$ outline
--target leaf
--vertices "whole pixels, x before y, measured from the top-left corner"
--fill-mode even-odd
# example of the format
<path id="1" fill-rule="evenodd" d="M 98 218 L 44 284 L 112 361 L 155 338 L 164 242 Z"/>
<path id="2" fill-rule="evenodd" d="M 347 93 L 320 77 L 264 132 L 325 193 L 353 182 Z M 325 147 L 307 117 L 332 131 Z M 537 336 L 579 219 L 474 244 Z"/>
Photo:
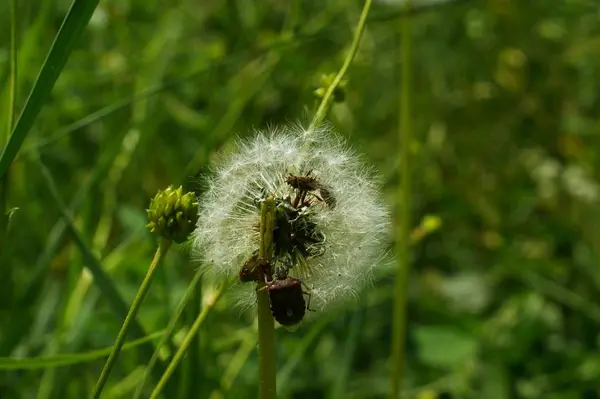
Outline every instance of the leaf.
<path id="1" fill-rule="evenodd" d="M 11 164 L 15 158 L 43 105 L 53 88 L 76 42 L 89 20 L 99 1 L 100 0 L 75 0 L 67 13 L 42 67 L 21 114 L 15 125 L 9 140 L 0 157 L 0 181 L 4 178 Z"/>
<path id="2" fill-rule="evenodd" d="M 477 348 L 477 344 L 474 338 L 459 330 L 450 327 L 442 326 L 422 326 L 415 329 L 415 335 L 419 350 L 419 357 L 421 361 L 431 366 L 449 369 L 459 366 L 475 354 Z"/>
<path id="3" fill-rule="evenodd" d="M 88 362 L 103 358 L 109 355 L 113 346 L 104 348 L 83 353 L 71 354 L 63 354 L 54 356 L 42 357 L 21 358 L 7 357 L 0 357 L 0 370 L 29 370 L 72 365 L 80 363 Z M 158 331 L 147 336 L 136 340 L 131 341 L 123 345 L 122 351 L 136 347 L 163 335 L 164 331 Z"/>

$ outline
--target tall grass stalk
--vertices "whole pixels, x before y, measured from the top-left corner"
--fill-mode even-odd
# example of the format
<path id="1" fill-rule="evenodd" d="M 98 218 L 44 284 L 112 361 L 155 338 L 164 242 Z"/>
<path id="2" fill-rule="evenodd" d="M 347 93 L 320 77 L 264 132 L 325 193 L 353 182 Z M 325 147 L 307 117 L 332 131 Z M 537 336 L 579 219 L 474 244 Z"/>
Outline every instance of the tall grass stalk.
<path id="1" fill-rule="evenodd" d="M 406 328 L 407 324 L 407 287 L 410 274 L 410 264 L 409 257 L 411 224 L 410 220 L 411 208 L 411 177 L 410 148 L 412 137 L 411 108 L 411 84 L 412 74 L 411 31 L 410 0 L 405 0 L 406 12 L 400 27 L 400 66 L 401 70 L 400 89 L 401 94 L 400 99 L 399 140 L 400 152 L 400 180 L 399 184 L 396 227 L 396 243 L 397 269 L 393 318 L 393 325 L 391 361 L 391 382 L 390 398 L 394 399 L 398 398 L 401 391 L 404 378 Z"/>
<path id="2" fill-rule="evenodd" d="M 201 312 L 193 323 L 176 353 L 149 397 L 149 399 L 157 399 L 164 388 L 165 388 L 166 384 L 185 354 L 202 324 L 214 306 L 231 283 L 231 281 L 227 281 L 219 288 L 209 303 L 204 306 Z"/>
<path id="3" fill-rule="evenodd" d="M 16 104 L 17 72 L 17 57 L 16 34 L 16 27 L 17 23 L 16 12 L 16 0 L 11 0 L 10 5 L 10 65 L 9 96 L 8 103 L 6 141 L 1 144 L 5 145 L 11 132 L 13 125 L 16 108 L 15 102 Z"/>
<path id="4" fill-rule="evenodd" d="M 43 105 L 49 96 L 76 43 L 92 15 L 97 5 L 100 0 L 74 0 L 66 15 L 47 56 L 19 117 L 16 122 L 9 138 L 0 155 L 0 179 L 4 179 L 12 163 L 16 157 L 33 124 Z"/>
<path id="5" fill-rule="evenodd" d="M 355 56 L 357 52 L 366 24 L 367 17 L 371 6 L 372 0 L 366 0 L 362 10 L 358 25 L 357 26 L 351 46 L 342 66 L 336 75 L 333 81 L 326 91 L 313 119 L 312 125 L 315 126 L 319 125 L 325 118 L 328 112 L 334 91 L 338 86 L 343 78 Z"/>
<path id="6" fill-rule="evenodd" d="M 10 58 L 9 89 L 7 115 L 7 125 L 4 137 L 0 139 L 0 148 L 3 148 L 9 142 L 13 124 L 16 106 L 17 68 L 16 26 L 17 22 L 16 15 L 16 0 L 11 0 L 10 5 Z M 9 223 L 8 204 L 9 177 L 8 173 L 2 178 L 0 178 L 0 264 L 5 265 L 9 263 L 5 261 L 8 257 L 7 251 L 9 247 L 7 243 Z M 7 286 L 12 286 L 12 269 L 9 267 L 3 267 L 2 274 Z M 9 299 L 3 297 L 1 294 L 0 299 Z"/>
<path id="7" fill-rule="evenodd" d="M 164 345 L 171 339 L 176 326 L 176 324 L 190 298 L 192 298 L 198 284 L 202 276 L 201 272 L 197 271 L 187 288 L 182 298 L 169 322 L 164 334 L 161 338 L 149 363 L 145 365 L 145 370 L 141 381 L 139 382 L 133 397 L 135 399 L 140 399 L 143 393 L 143 389 L 159 356 L 159 354 Z"/>
<path id="8" fill-rule="evenodd" d="M 172 241 L 162 237 L 152 262 L 129 309 L 128 313 L 122 325 L 112 350 L 107 360 L 94 389 L 92 396 L 95 399 L 99 398 L 115 363 L 117 357 L 124 343 L 132 321 L 135 319 L 136 315 L 151 284 L 153 276 L 158 267 L 162 262 L 172 243 Z"/>

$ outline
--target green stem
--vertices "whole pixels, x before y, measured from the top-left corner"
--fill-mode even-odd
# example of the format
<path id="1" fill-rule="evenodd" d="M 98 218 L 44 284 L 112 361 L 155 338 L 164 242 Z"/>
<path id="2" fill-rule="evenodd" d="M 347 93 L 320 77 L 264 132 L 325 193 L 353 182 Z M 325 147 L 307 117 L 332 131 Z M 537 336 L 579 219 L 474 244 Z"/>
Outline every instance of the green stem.
<path id="1" fill-rule="evenodd" d="M 9 141 L 14 121 L 16 96 L 17 72 L 16 23 L 17 25 L 16 12 L 16 0 L 11 0 L 10 5 L 10 66 L 7 123 L 6 131 L 4 137 L 0 132 L 0 152 Z M 10 220 L 8 210 L 9 172 L 0 181 L 0 265 L 8 265 L 7 259 L 9 259 L 8 233 Z M 6 302 L 11 300 L 12 290 L 7 287 L 12 287 L 13 282 L 12 271 L 11 267 L 4 267 L 2 273 L 5 284 L 0 284 L 3 292 L 0 296 L 0 300 Z"/>
<path id="2" fill-rule="evenodd" d="M 195 274 L 193 279 L 188 286 L 174 314 L 170 320 L 164 334 L 161 338 L 149 362 L 145 367 L 145 371 L 141 381 L 139 382 L 136 390 L 133 396 L 134 399 L 139 399 L 142 395 L 144 387 L 158 358 L 161 349 L 171 338 L 177 323 L 189 299 L 191 298 L 202 275 L 200 270 Z"/>
<path id="3" fill-rule="evenodd" d="M 259 399 L 276 399 L 276 358 L 275 337 L 274 320 L 270 310 L 270 304 L 268 292 L 264 283 L 259 283 L 257 293 L 258 321 L 258 346 L 259 368 Z M 261 206 L 259 257 L 270 260 L 272 252 L 272 235 L 274 223 L 275 207 L 273 196 L 269 196 L 263 202 Z"/>
<path id="4" fill-rule="evenodd" d="M 12 130 L 14 120 L 15 112 L 17 77 L 17 58 L 16 35 L 16 26 L 17 22 L 16 17 L 16 0 L 11 0 L 10 7 L 10 16 L 11 20 L 10 29 L 10 75 L 9 98 L 8 104 L 9 104 L 7 123 L 7 142 Z"/>
<path id="5" fill-rule="evenodd" d="M 131 305 L 114 344 L 111 352 L 102 371 L 92 395 L 93 399 L 99 398 L 115 363 L 117 357 L 124 343 L 131 323 L 135 318 L 137 313 L 150 286 L 157 267 L 161 264 L 173 241 L 162 238 L 160 242 L 152 262 Z"/>
<path id="6" fill-rule="evenodd" d="M 409 255 L 410 242 L 411 186 L 410 151 L 412 129 L 411 120 L 411 89 L 410 85 L 412 77 L 411 62 L 411 34 L 410 7 L 410 0 L 406 0 L 406 13 L 401 26 L 401 44 L 400 53 L 401 75 L 400 123 L 399 130 L 401 172 L 398 196 L 399 200 L 398 205 L 397 235 L 396 239 L 397 269 L 395 297 L 393 320 L 393 336 L 391 359 L 392 366 L 391 375 L 391 387 L 390 398 L 395 399 L 399 397 L 404 379 L 405 347 L 407 316 L 407 287 L 410 274 L 410 266 Z"/>
<path id="7" fill-rule="evenodd" d="M 366 21 L 372 0 L 366 0 L 361 14 L 359 22 L 352 41 L 350 50 L 346 57 L 342 66 L 335 77 L 333 81 L 327 90 L 317 110 L 314 118 L 312 124 L 313 127 L 319 125 L 325 119 L 334 91 L 342 80 L 357 52 L 360 41 L 366 25 Z"/>
<path id="8" fill-rule="evenodd" d="M 174 356 L 158 383 L 155 387 L 150 396 L 149 399 L 156 399 L 165 387 L 170 377 L 185 354 L 198 330 L 214 306 L 220 298 L 225 290 L 230 284 L 232 282 L 226 282 L 217 292 L 212 301 L 205 306 L 194 322 Z"/>

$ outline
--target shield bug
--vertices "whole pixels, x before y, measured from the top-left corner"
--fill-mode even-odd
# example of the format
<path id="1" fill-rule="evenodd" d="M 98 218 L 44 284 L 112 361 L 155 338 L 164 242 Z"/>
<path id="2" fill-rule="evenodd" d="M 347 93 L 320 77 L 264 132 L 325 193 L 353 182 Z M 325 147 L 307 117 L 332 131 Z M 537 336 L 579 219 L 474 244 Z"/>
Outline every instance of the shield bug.
<path id="1" fill-rule="evenodd" d="M 257 253 L 255 253 L 244 263 L 238 275 L 240 281 L 245 282 L 252 282 L 250 281 L 261 282 L 268 281 L 272 279 L 272 268 L 270 263 L 266 260 L 259 257 Z"/>
<path id="2" fill-rule="evenodd" d="M 310 308 L 310 300 L 311 294 L 303 290 L 304 283 L 299 279 L 291 277 L 287 277 L 283 279 L 276 279 L 267 283 L 266 289 L 268 290 L 271 311 L 274 318 L 278 323 L 285 327 L 293 326 L 301 322 L 305 315 L 306 310 L 313 311 Z M 308 295 L 308 303 L 304 300 L 304 295 Z"/>

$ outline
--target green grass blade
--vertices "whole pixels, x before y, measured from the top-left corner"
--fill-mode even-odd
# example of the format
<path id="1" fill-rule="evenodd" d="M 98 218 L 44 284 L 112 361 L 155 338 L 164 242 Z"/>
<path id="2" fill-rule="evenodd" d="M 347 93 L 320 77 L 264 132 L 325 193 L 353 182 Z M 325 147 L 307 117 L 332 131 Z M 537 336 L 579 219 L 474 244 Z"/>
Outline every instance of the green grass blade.
<path id="1" fill-rule="evenodd" d="M 15 125 L 7 144 L 0 156 L 0 180 L 4 178 L 11 164 L 15 158 L 43 105 L 49 95 L 69 56 L 76 42 L 89 20 L 99 1 L 100 0 L 75 0 L 71 6 L 63 22 L 47 56 L 21 114 Z"/>
<path id="2" fill-rule="evenodd" d="M 144 385 L 145 385 L 158 358 L 161 349 L 171 338 L 175 329 L 177 322 L 184 310 L 186 305 L 190 299 L 192 299 L 198 283 L 202 276 L 200 268 L 195 274 L 192 280 L 189 284 L 168 324 L 164 334 L 159 342 L 151 359 L 146 365 L 142 380 L 138 383 L 138 387 L 133 395 L 134 399 L 138 399 L 142 397 Z"/>
<path id="3" fill-rule="evenodd" d="M 8 195 L 9 185 L 8 178 L 0 180 L 0 265 L 5 265 L 5 267 L 0 267 L 0 271 L 3 276 L 3 281 L 0 285 L 0 303 L 10 303 L 12 298 L 13 276 L 13 269 L 8 264 L 10 246 L 8 244 L 9 232 L 8 234 L 10 220 L 8 206 Z M 16 0 L 11 0 L 10 5 L 10 62 L 9 89 L 6 131 L 0 130 L 0 145 L 3 146 L 9 141 L 12 127 L 15 109 L 17 73 L 16 25 L 17 21 L 16 16 Z"/>
<path id="4" fill-rule="evenodd" d="M 7 143 L 11 133 L 14 120 L 16 97 L 17 75 L 17 57 L 16 34 L 16 26 L 17 22 L 16 13 L 16 0 L 11 0 L 10 7 L 10 66 L 9 89 L 8 112 L 6 136 L 5 140 L 3 140 L 3 144 Z"/>
<path id="5" fill-rule="evenodd" d="M 128 312 L 129 307 L 119 293 L 110 277 L 103 269 L 100 263 L 73 223 L 73 220 L 60 196 L 49 171 L 38 157 L 37 161 L 47 185 L 67 225 L 67 228 L 75 239 L 75 243 L 82 253 L 86 262 L 86 266 L 94 278 L 94 282 L 97 286 L 115 314 L 124 319 Z M 138 339 L 146 335 L 137 320 L 133 320 L 131 328 L 133 333 Z M 146 359 L 150 359 L 153 352 L 153 345 L 149 344 L 143 347 Z"/>
<path id="6" fill-rule="evenodd" d="M 305 334 L 301 342 L 296 347 L 296 349 L 292 355 L 288 358 L 286 363 L 281 367 L 279 369 L 277 373 L 277 387 L 283 397 L 287 393 L 285 392 L 288 382 L 293 375 L 294 370 L 300 363 L 309 349 L 314 343 L 323 331 L 332 320 L 332 316 L 323 316 L 312 325 L 310 330 Z"/>
<path id="7" fill-rule="evenodd" d="M 412 169 L 410 148 L 413 140 L 411 115 L 412 111 L 412 46 L 411 42 L 412 30 L 410 13 L 407 15 L 400 25 L 401 42 L 400 47 L 400 64 L 401 68 L 400 91 L 400 113 L 398 135 L 400 162 L 400 170 L 398 186 L 398 194 L 396 229 L 396 269 L 395 294 L 392 319 L 392 331 L 390 387 L 389 399 L 397 399 L 402 391 L 405 377 L 407 314 L 407 300 L 408 282 L 411 274 L 410 251 L 411 209 L 411 173 Z M 408 0 L 404 4 L 405 10 L 410 10 L 412 1 Z"/>
<path id="8" fill-rule="evenodd" d="M 362 321 L 362 316 L 364 311 L 362 305 L 353 313 L 349 329 L 349 333 L 345 343 L 343 351 L 341 355 L 341 359 L 334 383 L 331 389 L 331 393 L 329 397 L 334 399 L 348 397 L 346 390 L 349 384 L 350 370 L 352 366 L 354 357 L 360 336 L 360 332 Z"/>
<path id="9" fill-rule="evenodd" d="M 53 367 L 67 366 L 94 361 L 108 356 L 113 346 L 108 347 L 87 352 L 72 354 L 63 354 L 52 356 L 47 356 L 26 358 L 4 357 L 0 357 L 0 370 L 31 370 L 48 368 Z M 145 337 L 127 342 L 123 346 L 122 351 L 135 348 L 162 336 L 165 331 L 158 331 Z"/>

